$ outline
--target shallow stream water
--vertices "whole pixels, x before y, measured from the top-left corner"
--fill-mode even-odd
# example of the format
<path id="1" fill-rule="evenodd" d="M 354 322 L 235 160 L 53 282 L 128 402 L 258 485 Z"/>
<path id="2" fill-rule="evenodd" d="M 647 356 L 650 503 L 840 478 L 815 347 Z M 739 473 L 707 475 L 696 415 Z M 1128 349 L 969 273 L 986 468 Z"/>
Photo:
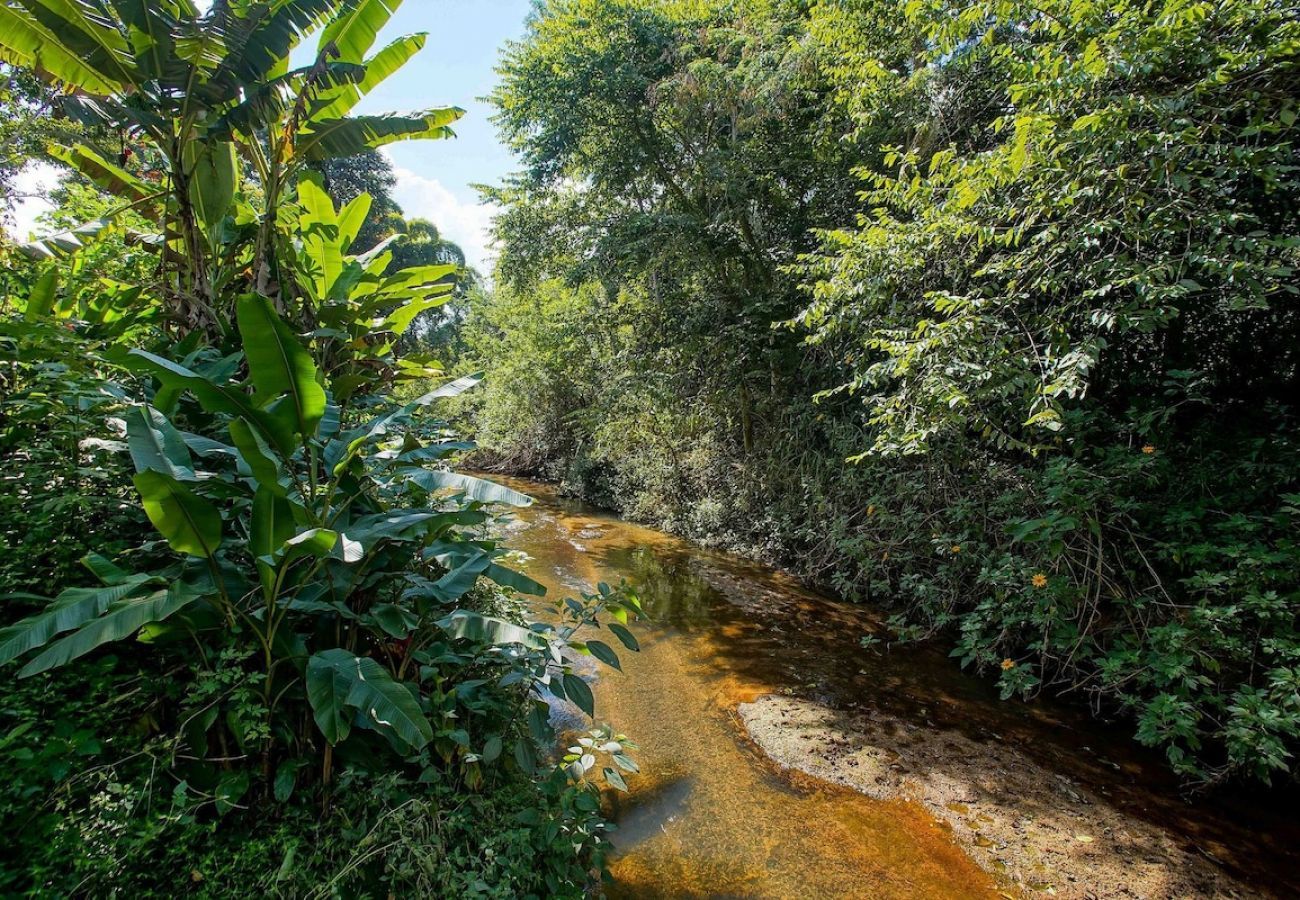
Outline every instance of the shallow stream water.
<path id="1" fill-rule="evenodd" d="M 1011 889 L 972 863 L 944 827 L 917 804 L 876 799 L 779 771 L 748 739 L 735 707 L 767 693 L 792 694 L 848 710 L 875 710 L 919 727 L 957 731 L 979 741 L 1012 741 L 1040 764 L 1133 814 L 1157 823 L 1240 878 L 1280 896 L 1300 895 L 1295 879 L 1299 833 L 1287 803 L 1261 792 L 1188 805 L 1156 758 L 1135 748 L 1124 729 L 1103 726 L 1071 707 L 999 701 L 989 683 L 966 675 L 936 647 L 863 650 L 860 638 L 883 629 L 878 612 L 820 597 L 783 573 L 632 524 L 559 496 L 547 484 L 492 476 L 536 498 L 509 527 L 509 545 L 530 557 L 522 568 L 557 598 L 627 578 L 642 598 L 649 619 L 635 627 L 643 652 L 620 652 L 623 674 L 602 666 L 594 686 L 598 717 L 636 740 L 641 774 L 629 778 L 630 793 L 612 798 L 615 820 L 612 897 L 862 897 L 885 898 L 995 897 Z"/>

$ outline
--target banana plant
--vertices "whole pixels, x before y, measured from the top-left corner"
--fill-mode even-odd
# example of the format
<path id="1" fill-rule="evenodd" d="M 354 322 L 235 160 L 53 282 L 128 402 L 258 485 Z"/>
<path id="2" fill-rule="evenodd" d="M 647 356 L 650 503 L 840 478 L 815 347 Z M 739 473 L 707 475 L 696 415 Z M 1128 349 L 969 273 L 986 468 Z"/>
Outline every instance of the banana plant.
<path id="1" fill-rule="evenodd" d="M 441 371 L 441 363 L 430 357 L 401 356 L 394 351 L 398 340 L 421 314 L 448 303 L 464 267 L 454 264 L 414 266 L 391 273 L 392 245 L 404 237 L 398 234 L 361 255 L 352 255 L 349 251 L 370 208 L 370 195 L 362 194 L 337 211 L 316 172 L 302 176 L 297 186 L 298 216 L 292 227 L 296 236 L 285 253 L 302 297 L 297 304 L 318 345 L 317 356 L 332 383 L 335 401 L 345 408 L 359 389 L 378 394 L 396 382 L 436 377 Z"/>
<path id="2" fill-rule="evenodd" d="M 543 595 L 544 587 L 502 563 L 504 550 L 478 533 L 492 503 L 527 506 L 530 498 L 508 488 L 445 469 L 442 461 L 468 447 L 424 415 L 431 405 L 475 386 L 477 378 L 453 380 L 402 406 L 366 419 L 345 415 L 307 345 L 283 321 L 268 298 L 251 293 L 238 298 L 236 316 L 244 358 L 221 358 L 201 349 L 178 361 L 135 349 L 127 364 L 155 384 L 151 394 L 125 409 L 126 440 L 143 509 L 176 560 L 159 571 L 129 573 L 97 556 L 85 561 L 101 585 L 65 590 L 37 614 L 0 631 L 0 665 L 23 656 L 22 677 L 62 666 L 114 641 L 143 633 L 153 644 L 193 641 L 204 659 L 231 642 L 256 661 L 266 722 L 261 730 L 225 735 L 265 763 L 309 759 L 323 745 L 320 776 L 328 782 L 336 745 L 371 754 L 387 748 L 405 758 L 429 750 L 480 767 L 488 741 L 499 747 L 503 734 L 481 735 L 482 748 L 446 736 L 464 731 L 446 702 L 456 684 L 438 682 L 438 663 L 455 643 L 494 646 L 522 685 L 550 682 L 590 712 L 590 694 L 564 663 L 570 649 L 609 661 L 606 645 L 579 642 L 576 629 L 608 609 L 623 621 L 640 610 L 634 596 L 610 591 L 590 599 L 580 621 L 527 627 L 476 612 L 465 600 L 482 577 L 520 592 Z M 213 715 L 203 728 L 230 728 Z M 202 434 L 177 423 L 201 423 Z"/>
<path id="3" fill-rule="evenodd" d="M 402 37 L 369 56 L 377 34 L 400 4 L 400 0 L 218 0 L 202 10 L 190 0 L 3 0 L 0 4 L 0 61 L 27 69 L 64 92 L 63 111 L 79 122 L 119 130 L 128 141 L 147 142 L 164 159 L 165 179 L 156 184 L 131 171 L 127 154 L 110 161 L 89 146 L 51 147 L 51 155 L 123 201 L 117 212 L 134 209 L 156 218 L 164 268 L 169 274 L 174 315 L 187 327 L 200 329 L 212 336 L 229 334 L 231 315 L 213 271 L 230 238 L 237 198 L 258 198 L 248 242 L 253 287 L 266 294 L 285 282 L 276 257 L 284 232 L 276 226 L 281 200 L 304 165 L 408 139 L 450 137 L 450 125 L 464 113 L 456 107 L 438 107 L 408 114 L 350 116 L 355 105 L 424 46 L 425 35 Z M 113 221 L 112 213 L 101 221 L 27 245 L 32 254 L 49 256 L 72 252 Z M 303 38 L 316 31 L 321 35 L 311 64 L 290 68 L 290 54 Z M 259 191 L 241 191 L 244 167 L 255 174 Z"/>

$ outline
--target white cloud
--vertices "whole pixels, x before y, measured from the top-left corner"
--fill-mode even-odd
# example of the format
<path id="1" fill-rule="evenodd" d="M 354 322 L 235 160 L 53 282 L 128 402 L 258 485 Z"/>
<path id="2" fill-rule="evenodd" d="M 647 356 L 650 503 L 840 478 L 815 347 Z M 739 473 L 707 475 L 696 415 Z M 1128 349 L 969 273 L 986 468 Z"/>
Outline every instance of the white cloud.
<path id="1" fill-rule="evenodd" d="M 433 222 L 445 237 L 461 246 L 469 263 L 486 276 L 490 276 L 495 253 L 491 247 L 491 219 L 500 211 L 496 205 L 484 203 L 463 203 L 439 181 L 419 175 L 407 169 L 394 166 L 396 181 L 393 197 L 408 218 L 423 218 Z"/>
<path id="2" fill-rule="evenodd" d="M 26 241 L 37 228 L 36 220 L 40 215 L 53 209 L 55 205 L 45 198 L 58 184 L 64 170 L 50 163 L 36 162 L 28 165 L 12 180 L 13 192 L 16 198 L 11 211 L 12 226 L 6 224 L 6 228 L 17 241 Z"/>

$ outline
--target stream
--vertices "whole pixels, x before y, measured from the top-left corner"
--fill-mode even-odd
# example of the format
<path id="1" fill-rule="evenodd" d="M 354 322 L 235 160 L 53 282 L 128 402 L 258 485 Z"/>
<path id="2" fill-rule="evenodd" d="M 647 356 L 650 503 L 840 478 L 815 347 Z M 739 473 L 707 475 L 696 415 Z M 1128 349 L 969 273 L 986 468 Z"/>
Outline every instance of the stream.
<path id="1" fill-rule="evenodd" d="M 597 717 L 635 740 L 641 774 L 629 777 L 629 794 L 609 793 L 614 822 L 611 897 L 989 897 L 1057 894 L 1049 871 L 1032 889 L 1000 875 L 998 861 L 981 866 L 942 818 L 908 799 L 878 799 L 779 767 L 751 740 L 737 708 L 766 694 L 812 701 L 836 710 L 884 717 L 919 735 L 955 735 L 983 746 L 1014 747 L 1033 768 L 1118 810 L 1263 896 L 1295 896 L 1298 836 L 1292 802 L 1262 791 L 1240 792 L 1191 805 L 1180 799 L 1176 783 L 1157 757 L 1134 745 L 1126 728 L 1106 726 L 1072 707 L 1045 702 L 1001 702 L 990 682 L 963 674 L 938 646 L 863 649 L 861 637 L 884 631 L 880 612 L 820 597 L 786 574 L 627 522 L 566 498 L 544 483 L 492 475 L 536 499 L 506 526 L 508 546 L 529 556 L 519 567 L 547 586 L 549 600 L 627 579 L 640 594 L 648 619 L 634 626 L 642 652 L 619 651 L 623 673 L 601 666 L 594 684 Z M 1078 885 L 1068 896 L 1094 896 L 1086 885 Z"/>

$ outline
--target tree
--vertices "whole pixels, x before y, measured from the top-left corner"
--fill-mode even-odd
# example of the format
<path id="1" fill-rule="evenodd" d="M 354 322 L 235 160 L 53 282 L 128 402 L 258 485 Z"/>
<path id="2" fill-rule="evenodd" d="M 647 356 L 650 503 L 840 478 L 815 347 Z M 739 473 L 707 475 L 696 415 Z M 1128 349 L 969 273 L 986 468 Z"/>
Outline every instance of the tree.
<path id="1" fill-rule="evenodd" d="M 284 236 L 277 223 L 278 205 L 305 166 L 366 151 L 400 139 L 446 137 L 462 110 L 448 106 L 406 115 L 347 116 L 357 102 L 423 46 L 424 35 L 402 37 L 367 58 L 378 31 L 397 7 L 386 0 L 287 0 L 274 4 L 218 1 L 203 13 L 187 0 L 146 3 L 118 0 L 99 8 L 25 0 L 7 0 L 0 8 L 0 60 L 35 72 L 66 95 L 59 100 L 64 113 L 76 121 L 118 131 L 157 150 L 164 162 L 162 183 L 149 183 L 85 145 L 54 150 L 56 158 L 124 197 L 124 206 L 158 218 L 164 238 L 163 266 L 171 275 L 171 302 L 178 320 L 213 335 L 232 334 L 232 310 L 216 304 L 225 286 L 244 267 L 218 257 L 227 220 L 241 194 L 240 155 L 256 174 L 261 203 L 248 211 L 257 235 L 250 263 L 256 290 L 274 292 L 290 274 L 278 262 Z M 307 34 L 320 28 L 321 35 L 312 64 L 291 70 L 287 61 L 291 49 Z M 77 232 L 35 245 L 37 251 L 50 256 L 81 243 Z"/>

